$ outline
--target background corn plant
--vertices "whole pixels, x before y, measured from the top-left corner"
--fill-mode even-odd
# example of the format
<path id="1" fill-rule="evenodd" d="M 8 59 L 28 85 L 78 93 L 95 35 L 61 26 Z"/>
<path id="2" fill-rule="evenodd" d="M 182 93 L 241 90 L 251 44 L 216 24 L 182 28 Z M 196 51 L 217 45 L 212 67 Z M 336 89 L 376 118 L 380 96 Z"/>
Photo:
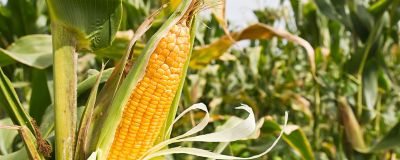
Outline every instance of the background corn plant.
<path id="1" fill-rule="evenodd" d="M 280 129 L 281 115 L 286 110 L 290 110 L 290 130 L 285 133 L 283 140 L 268 156 L 273 159 L 395 159 L 399 156 L 400 130 L 399 115 L 399 66 L 400 4 L 399 0 L 344 1 L 323 0 L 306 1 L 290 0 L 282 0 L 278 9 L 266 8 L 254 12 L 260 23 L 246 28 L 227 31 L 222 7 L 212 10 L 213 16 L 201 19 L 196 33 L 195 46 L 178 111 L 197 102 L 207 103 L 213 116 L 213 123 L 202 132 L 212 132 L 233 116 L 243 117 L 232 108 L 242 103 L 248 104 L 255 111 L 256 117 L 263 120 L 258 138 L 226 144 L 192 143 L 182 143 L 181 146 L 194 146 L 243 157 L 259 153 L 273 140 Z M 138 0 L 106 1 L 93 6 L 88 2 L 71 3 L 67 1 L 47 0 L 9 0 L 0 6 L 0 65 L 2 69 L 0 87 L 0 126 L 9 126 L 5 129 L 0 129 L 0 159 L 25 159 L 30 156 L 44 157 L 49 150 L 39 151 L 34 154 L 38 144 L 47 144 L 38 140 L 38 134 L 53 147 L 50 157 L 60 159 L 54 150 L 61 145 L 54 136 L 54 121 L 54 112 L 60 104 L 53 100 L 58 91 L 66 94 L 65 98 L 76 99 L 69 113 L 76 112 L 77 118 L 73 115 L 56 115 L 56 117 L 69 117 L 73 120 L 65 122 L 67 126 L 77 125 L 86 105 L 103 62 L 107 61 L 102 78 L 98 81 L 101 88 L 112 72 L 109 68 L 114 67 L 121 59 L 134 32 L 146 18 L 164 3 L 172 4 L 157 16 L 152 26 L 142 39 L 135 44 L 134 59 L 140 54 L 147 41 L 163 23 L 178 1 L 144 1 Z M 61 57 L 59 61 L 63 63 L 76 63 L 76 68 L 57 67 L 60 63 L 53 60 L 53 46 L 67 46 L 67 50 L 60 53 L 77 51 L 76 57 Z M 192 113 L 174 127 L 172 137 L 189 130 L 202 113 Z M 59 74 L 65 74 L 67 79 L 74 78 L 75 72 L 77 84 L 62 83 L 59 88 L 54 88 L 55 77 Z M 250 39 L 250 45 L 243 47 L 236 47 L 230 39 L 239 40 Z M 315 61 L 309 61 L 308 43 L 315 50 Z M 176 155 L 176 159 L 198 158 L 185 155 Z M 66 92 L 67 88 L 76 85 L 76 93 Z M 39 131 L 35 130 L 35 122 L 29 121 L 29 116 L 35 119 Z M 296 35 L 304 39 L 309 43 L 296 41 Z M 70 127 L 70 134 L 65 137 L 74 136 L 74 127 Z M 68 28 L 60 31 L 58 25 Z M 218 5 L 209 6 L 220 6 L 224 4 L 222 0 Z M 289 34 L 281 34 L 285 29 Z M 272 28 L 278 24 L 280 29 Z M 64 72 L 55 70 L 65 68 Z M 64 146 L 73 146 L 73 142 Z"/>

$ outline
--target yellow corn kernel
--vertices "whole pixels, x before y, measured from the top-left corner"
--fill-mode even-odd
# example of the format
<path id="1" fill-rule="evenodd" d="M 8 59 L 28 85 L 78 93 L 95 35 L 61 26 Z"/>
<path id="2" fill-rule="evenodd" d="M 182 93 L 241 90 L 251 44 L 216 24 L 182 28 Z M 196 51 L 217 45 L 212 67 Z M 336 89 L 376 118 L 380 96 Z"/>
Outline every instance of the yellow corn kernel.
<path id="1" fill-rule="evenodd" d="M 184 23 L 179 23 L 171 28 L 164 38 L 161 39 L 149 60 L 143 79 L 139 81 L 123 111 L 122 119 L 118 127 L 109 153 L 108 158 L 112 160 L 116 159 L 120 160 L 129 159 L 136 160 L 141 157 L 144 153 L 154 145 L 156 139 L 159 134 L 163 124 L 165 123 L 166 118 L 180 82 L 182 75 L 183 67 L 188 55 L 190 46 L 189 37 L 189 29 Z"/>

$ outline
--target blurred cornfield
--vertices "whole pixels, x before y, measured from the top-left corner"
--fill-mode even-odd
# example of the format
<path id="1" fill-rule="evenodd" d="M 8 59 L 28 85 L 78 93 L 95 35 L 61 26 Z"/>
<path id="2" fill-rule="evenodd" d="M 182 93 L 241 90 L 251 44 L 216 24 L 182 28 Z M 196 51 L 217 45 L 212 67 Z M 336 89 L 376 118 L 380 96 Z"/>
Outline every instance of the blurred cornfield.
<path id="1" fill-rule="evenodd" d="M 210 11 L 200 17 L 194 45 L 194 49 L 179 104 L 178 113 L 194 103 L 202 102 L 208 106 L 212 117 L 212 122 L 202 133 L 212 132 L 233 116 L 247 117 L 233 108 L 242 104 L 247 104 L 253 109 L 256 119 L 260 119 L 259 135 L 251 139 L 224 144 L 198 142 L 192 143 L 185 142 L 179 145 L 213 150 L 217 146 L 226 155 L 246 157 L 262 152 L 271 144 L 281 129 L 285 111 L 289 111 L 289 124 L 282 139 L 275 148 L 261 159 L 305 159 L 394 160 L 400 158 L 400 30 L 400 0 L 279 0 L 279 7 L 266 7 L 253 11 L 259 22 L 243 28 L 230 28 L 230 22 L 225 23 L 224 6 L 223 0 L 202 10 Z M 52 132 L 49 128 L 53 101 L 53 81 L 51 37 L 51 29 L 49 13 L 45 0 L 9 0 L 0 4 L 0 65 L 6 76 L 10 79 L 23 106 L 36 121 L 43 137 L 51 139 Z M 89 51 L 79 52 L 78 67 L 78 117 L 82 112 L 91 87 L 85 84 L 85 80 L 96 75 L 101 68 L 103 62 L 107 62 L 105 75 L 110 76 L 106 69 L 116 66 L 123 54 L 134 32 L 146 18 L 165 3 L 176 4 L 173 0 L 122 0 L 123 9 L 121 25 L 112 45 L 95 53 Z M 17 151 L 23 147 L 20 139 L 15 131 L 0 129 L 0 156 Z M 194 126 L 203 113 L 193 112 L 175 125 L 171 137 L 180 135 Z M 135 47 L 134 60 L 144 46 L 144 42 L 153 35 L 163 22 L 162 16 L 168 12 L 162 12 L 156 18 L 153 25 L 140 42 Z M 0 107 L 0 125 L 10 125 L 11 121 L 4 108 Z M 179 154 L 172 156 L 176 159 L 205 159 L 188 155 Z M 228 0 L 229 3 L 247 3 L 240 0 Z M 314 52 L 307 50 L 309 44 Z M 233 43 L 242 40 L 248 43 Z M 300 37 L 306 41 L 299 41 Z"/>

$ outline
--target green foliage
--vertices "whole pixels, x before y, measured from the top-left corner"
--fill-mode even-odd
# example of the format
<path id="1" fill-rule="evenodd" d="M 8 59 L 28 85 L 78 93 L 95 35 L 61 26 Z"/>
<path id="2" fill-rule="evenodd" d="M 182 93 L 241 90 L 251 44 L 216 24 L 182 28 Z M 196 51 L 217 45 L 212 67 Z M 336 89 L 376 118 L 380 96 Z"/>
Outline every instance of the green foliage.
<path id="1" fill-rule="evenodd" d="M 16 41 L 6 49 L 0 48 L 0 66 L 9 65 L 18 62 L 22 63 L 26 65 L 34 67 L 39 69 L 43 69 L 48 67 L 52 65 L 52 59 L 51 36 L 47 35 L 29 35 L 21 38 Z"/>
<path id="2" fill-rule="evenodd" d="M 105 0 L 100 3 L 96 0 L 86 1 L 55 0 L 54 0 L 47 0 L 48 9 L 51 16 L 53 25 L 56 24 L 67 28 L 70 33 L 74 35 L 75 40 L 79 49 L 96 50 L 108 46 L 112 41 L 119 27 L 122 14 L 121 0 Z"/>

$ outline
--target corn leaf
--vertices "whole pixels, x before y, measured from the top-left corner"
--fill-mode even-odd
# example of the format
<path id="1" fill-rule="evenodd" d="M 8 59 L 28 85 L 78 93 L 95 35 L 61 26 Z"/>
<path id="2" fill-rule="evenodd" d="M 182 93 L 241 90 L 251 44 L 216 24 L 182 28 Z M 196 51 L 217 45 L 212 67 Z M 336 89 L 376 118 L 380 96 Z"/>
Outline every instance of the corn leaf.
<path id="1" fill-rule="evenodd" d="M 373 119 L 376 115 L 376 113 L 374 107 L 378 99 L 378 79 L 377 66 L 379 65 L 376 61 L 372 60 L 373 61 L 368 61 L 365 67 L 362 80 L 363 81 L 362 86 L 363 84 L 363 93 L 366 107 L 367 107 L 369 115 L 369 119 Z"/>
<path id="2" fill-rule="evenodd" d="M 380 0 L 382 1 L 378 1 L 374 3 L 368 8 L 368 12 L 375 16 L 378 16 L 382 14 L 389 8 L 390 4 L 392 4 L 393 0 Z"/>
<path id="3" fill-rule="evenodd" d="M 43 69 L 47 68 L 53 64 L 52 57 L 53 59 L 52 50 L 52 42 L 51 35 L 41 34 L 34 34 L 32 35 L 24 36 L 17 40 L 6 49 L 0 48 L 0 66 L 4 66 L 17 63 L 21 63 L 38 69 Z M 119 31 L 116 35 L 114 40 L 110 46 L 100 49 L 94 52 L 96 56 L 115 59 L 119 59 L 125 54 L 126 48 L 133 36 L 133 31 Z M 136 47 L 134 54 L 136 58 L 144 47 L 144 46 L 141 42 L 134 46 Z"/>
<path id="4" fill-rule="evenodd" d="M 42 69 L 46 68 L 52 65 L 52 60 L 51 35 L 46 35 L 39 34 L 35 35 L 31 35 L 25 36 L 19 39 L 6 49 L 0 48 L 0 66 L 4 66 L 18 62 L 35 68 Z"/>
<path id="5" fill-rule="evenodd" d="M 53 25 L 55 24 L 66 27 L 70 33 L 76 41 L 77 48 L 80 49 L 95 50 L 109 46 L 114 38 L 120 24 L 121 19 L 122 15 L 122 5 L 121 0 L 107 0 L 99 2 L 100 1 L 94 0 L 84 1 L 80 0 L 76 1 L 66 0 L 47 0 L 47 3 Z"/>
<path id="6" fill-rule="evenodd" d="M 33 69 L 32 74 L 32 79 L 31 84 L 32 88 L 32 92 L 29 105 L 29 112 L 30 116 L 35 119 L 38 124 L 42 123 L 42 117 L 44 113 L 45 115 L 45 111 L 50 104 L 52 104 L 52 99 L 48 83 L 47 72 L 50 70 L 45 70 Z"/>
<path id="7" fill-rule="evenodd" d="M 53 133 L 55 125 L 54 120 L 54 108 L 53 104 L 52 104 L 47 107 L 47 108 L 44 115 L 43 115 L 41 124 L 40 125 L 40 132 L 43 138 L 45 139 L 49 138 L 52 134 L 50 133 Z"/>
<path id="8" fill-rule="evenodd" d="M 127 30 L 129 31 L 121 31 L 117 32 L 116 36 L 114 40 L 111 45 L 111 46 L 95 51 L 96 56 L 110 58 L 118 60 L 125 55 L 126 49 L 134 35 L 133 31 L 131 30 Z M 134 57 L 137 57 L 140 53 L 140 51 L 144 48 L 144 44 L 137 42 L 136 41 L 135 47 L 133 51 L 134 53 Z"/>
<path id="9" fill-rule="evenodd" d="M 87 78 L 78 84 L 77 91 L 78 96 L 88 90 L 92 88 L 95 84 L 97 80 L 97 78 L 100 73 L 94 75 L 92 75 Z M 109 77 L 110 77 L 112 72 L 113 72 L 114 68 L 110 68 L 105 70 L 104 70 L 100 79 L 100 83 L 102 83 L 106 82 Z"/>
<path id="10" fill-rule="evenodd" d="M 29 154 L 28 156 L 27 151 L 25 147 L 21 149 L 9 154 L 5 155 L 0 155 L 0 159 L 3 160 L 22 160 L 29 159 Z"/>
<path id="11" fill-rule="evenodd" d="M 4 107 L 3 108 L 10 117 L 14 124 L 21 126 L 27 126 L 29 129 L 31 133 L 35 134 L 35 130 L 34 127 L 31 122 L 31 119 L 27 113 L 22 106 L 14 89 L 10 81 L 5 75 L 2 69 L 0 67 L 0 91 L 1 89 L 0 96 L 0 107 Z"/>
<path id="12" fill-rule="evenodd" d="M 12 149 L 12 146 L 14 139 L 18 133 L 18 132 L 14 130 L 4 129 L 0 129 L 0 153 L 4 155 L 11 153 Z M 10 118 L 5 118 L 0 120 L 0 126 L 11 125 L 12 125 L 12 122 Z"/>
<path id="13" fill-rule="evenodd" d="M 248 39 L 252 40 L 259 39 L 270 39 L 273 37 L 278 37 L 286 39 L 300 45 L 304 47 L 308 55 L 312 73 L 315 74 L 315 58 L 314 50 L 308 42 L 301 38 L 285 31 L 276 29 L 265 24 L 257 23 L 246 28 L 239 32 L 230 33 L 230 35 L 235 41 L 238 41 Z M 189 67 L 199 69 L 210 63 L 213 60 L 218 58 L 224 54 L 234 43 L 229 37 L 229 36 L 225 35 L 216 41 L 206 46 L 199 47 L 194 49 L 191 62 Z"/>
<path id="14" fill-rule="evenodd" d="M 369 152 L 376 152 L 389 149 L 393 149 L 399 146 L 400 144 L 400 120 L 386 135 L 373 146 L 369 149 L 368 148 Z"/>
<path id="15" fill-rule="evenodd" d="M 287 144 L 297 152 L 298 152 L 302 159 L 307 160 L 315 159 L 311 146 L 306 136 L 300 127 L 299 127 L 295 125 L 289 125 L 283 130 L 284 132 L 282 138 Z M 282 131 L 282 128 L 274 121 L 270 120 L 266 120 L 263 125 L 262 129 L 260 130 L 264 133 L 274 133 L 280 131 Z"/>
<path id="16" fill-rule="evenodd" d="M 227 22 L 225 14 L 226 2 L 225 0 L 220 0 L 216 1 L 212 0 L 206 0 L 205 2 L 208 7 L 209 5 L 211 9 L 213 14 L 217 21 L 219 25 L 231 41 L 235 41 L 234 40 L 230 35 L 230 33 L 229 31 Z"/>

